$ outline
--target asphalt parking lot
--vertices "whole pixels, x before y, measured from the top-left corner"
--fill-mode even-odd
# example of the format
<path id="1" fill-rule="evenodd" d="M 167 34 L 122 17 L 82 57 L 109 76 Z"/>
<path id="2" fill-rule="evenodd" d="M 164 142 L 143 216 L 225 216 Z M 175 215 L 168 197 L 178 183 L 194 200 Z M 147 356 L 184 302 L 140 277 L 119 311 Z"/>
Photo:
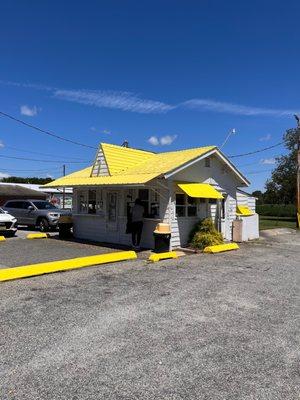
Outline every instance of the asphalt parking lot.
<path id="1" fill-rule="evenodd" d="M 3 283 L 0 287 L 0 399 L 45 400 L 141 399 L 274 400 L 299 400 L 300 378 L 299 369 L 300 327 L 299 318 L 300 234 L 287 234 L 250 244 L 242 245 L 240 251 L 214 255 L 194 255 L 147 265 L 143 260 L 131 261 Z M 50 246 L 58 241 L 49 240 Z"/>

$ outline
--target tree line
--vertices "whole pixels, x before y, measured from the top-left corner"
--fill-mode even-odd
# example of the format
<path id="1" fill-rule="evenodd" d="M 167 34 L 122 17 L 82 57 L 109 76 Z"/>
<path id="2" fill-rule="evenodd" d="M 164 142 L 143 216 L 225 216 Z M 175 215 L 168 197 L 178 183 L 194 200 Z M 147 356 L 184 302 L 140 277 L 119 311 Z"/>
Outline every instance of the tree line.
<path id="1" fill-rule="evenodd" d="M 258 199 L 256 204 L 295 204 L 296 200 L 296 185 L 297 163 L 297 153 L 298 133 L 297 129 L 293 128 L 286 131 L 283 137 L 284 144 L 289 153 L 278 157 L 274 160 L 276 165 L 272 173 L 271 178 L 265 183 L 265 192 L 259 191 L 254 191 L 252 194 Z"/>

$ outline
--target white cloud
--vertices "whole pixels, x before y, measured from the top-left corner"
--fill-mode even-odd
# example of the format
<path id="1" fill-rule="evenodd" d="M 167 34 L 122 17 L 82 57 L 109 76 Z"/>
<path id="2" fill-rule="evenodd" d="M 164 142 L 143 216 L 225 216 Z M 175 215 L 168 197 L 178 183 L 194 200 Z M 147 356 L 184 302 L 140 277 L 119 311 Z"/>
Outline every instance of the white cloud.
<path id="1" fill-rule="evenodd" d="M 118 109 L 123 111 L 127 111 L 147 114 L 154 113 L 166 113 L 177 108 L 191 109 L 203 112 L 204 111 L 219 113 L 224 113 L 236 115 L 250 116 L 289 117 L 300 112 L 300 107 L 292 109 L 278 109 L 258 107 L 232 103 L 215 100 L 198 98 L 191 99 L 174 105 L 157 100 L 145 99 L 134 93 L 123 91 L 101 90 L 71 89 L 66 89 L 51 87 L 44 85 L 3 81 L 0 80 L 0 84 L 19 87 L 45 91 L 49 92 L 56 98 L 64 100 L 97 107 L 102 108 Z M 35 107 L 32 109 L 27 106 L 23 106 L 30 110 L 28 114 L 23 114 L 30 116 L 36 115 L 39 110 Z"/>
<path id="2" fill-rule="evenodd" d="M 26 105 L 22 105 L 20 108 L 20 113 L 23 115 L 32 117 L 37 115 L 39 110 L 38 109 L 36 106 L 31 107 Z"/>
<path id="3" fill-rule="evenodd" d="M 173 142 L 177 137 L 177 135 L 165 135 L 160 138 L 160 144 L 163 145 L 169 145 L 173 143 Z"/>
<path id="4" fill-rule="evenodd" d="M 155 146 L 159 145 L 159 139 L 155 136 L 151 136 L 148 140 L 148 141 L 151 145 Z"/>
<path id="5" fill-rule="evenodd" d="M 10 176 L 10 175 L 6 173 L 0 172 L 0 180 L 2 178 L 6 178 Z"/>
<path id="6" fill-rule="evenodd" d="M 267 141 L 271 140 L 272 137 L 271 134 L 268 134 L 264 136 L 260 138 L 259 137 L 259 141 Z"/>
<path id="7" fill-rule="evenodd" d="M 3 141 L 0 140 L 0 148 L 4 148 L 5 146 L 3 142 Z"/>
<path id="8" fill-rule="evenodd" d="M 108 135 L 110 135 L 112 132 L 109 130 L 105 129 L 101 131 L 101 133 Z M 93 132 L 100 133 L 100 131 L 100 130 L 93 126 L 89 129 Z"/>
<path id="9" fill-rule="evenodd" d="M 177 137 L 177 135 L 164 135 L 166 136 L 159 137 L 155 136 L 151 136 L 148 140 L 149 143 L 154 146 L 161 145 L 169 145 L 173 143 L 173 142 Z"/>
<path id="10" fill-rule="evenodd" d="M 53 92 L 54 97 L 82 104 L 94 106 L 100 108 L 118 109 L 123 111 L 127 111 L 147 114 L 152 113 L 165 113 L 173 109 L 175 107 L 159 101 L 143 99 L 133 93 L 129 92 L 86 90 L 62 90 L 58 89 Z"/>
<path id="11" fill-rule="evenodd" d="M 201 111 L 210 111 L 220 113 L 224 113 L 240 115 L 247 116 L 271 116 L 278 117 L 289 116 L 298 112 L 295 110 L 286 110 L 263 108 L 255 107 L 236 104 L 205 99 L 193 99 L 180 103 L 183 107 Z"/>
<path id="12" fill-rule="evenodd" d="M 261 164 L 268 165 L 274 165 L 276 162 L 275 158 L 270 158 L 266 159 L 262 159 L 261 161 Z"/>

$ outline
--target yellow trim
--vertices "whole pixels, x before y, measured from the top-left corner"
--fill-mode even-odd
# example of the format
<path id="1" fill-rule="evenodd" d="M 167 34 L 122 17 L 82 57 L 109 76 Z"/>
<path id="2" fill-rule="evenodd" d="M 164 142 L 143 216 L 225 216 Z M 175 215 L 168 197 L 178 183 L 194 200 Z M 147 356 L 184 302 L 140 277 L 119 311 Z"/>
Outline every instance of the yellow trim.
<path id="1" fill-rule="evenodd" d="M 209 184 L 203 183 L 181 183 L 177 185 L 179 186 L 178 187 L 189 196 L 195 198 L 204 198 L 219 199 L 223 199 L 223 197 L 221 193 L 217 191 L 214 187 Z"/>
<path id="2" fill-rule="evenodd" d="M 298 222 L 298 228 L 300 228 L 300 210 L 297 214 Z"/>
<path id="3" fill-rule="evenodd" d="M 223 244 L 210 246 L 206 247 L 203 251 L 205 253 L 217 253 L 226 251 L 235 250 L 239 249 L 239 246 L 235 243 L 230 243 L 226 244 Z"/>
<path id="4" fill-rule="evenodd" d="M 242 205 L 237 205 L 236 211 L 236 215 L 243 216 L 251 216 L 255 214 L 248 206 Z"/>
<path id="5" fill-rule="evenodd" d="M 172 258 L 173 259 L 178 258 L 178 256 L 176 252 L 171 251 L 171 252 L 158 253 L 154 253 L 149 256 L 149 261 L 156 262 L 164 259 L 168 259 Z"/>
<path id="6" fill-rule="evenodd" d="M 36 264 L 4 269 L 0 269 L 0 281 L 5 281 L 17 279 L 44 274 L 75 269 L 92 266 L 119 261 L 122 261 L 131 259 L 135 259 L 138 257 L 134 251 L 125 251 L 123 252 L 119 252 L 90 256 L 58 261 Z"/>
<path id="7" fill-rule="evenodd" d="M 0 236 L 0 241 L 6 241 L 6 238 L 4 236 Z"/>
<path id="8" fill-rule="evenodd" d="M 32 234 L 28 234 L 26 238 L 29 239 L 41 239 L 48 238 L 49 236 L 48 234 L 44 233 L 34 233 Z"/>

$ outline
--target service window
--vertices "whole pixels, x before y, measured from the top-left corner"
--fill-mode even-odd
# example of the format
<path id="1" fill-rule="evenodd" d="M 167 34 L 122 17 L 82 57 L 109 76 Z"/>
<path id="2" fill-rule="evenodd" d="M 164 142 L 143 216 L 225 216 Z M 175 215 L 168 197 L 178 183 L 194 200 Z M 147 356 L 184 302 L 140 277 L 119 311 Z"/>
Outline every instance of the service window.
<path id="1" fill-rule="evenodd" d="M 139 189 L 138 193 L 138 197 L 141 201 L 144 208 L 144 217 L 149 217 L 149 189 Z"/>
<path id="2" fill-rule="evenodd" d="M 78 211 L 81 213 L 87 213 L 88 209 L 87 197 L 87 193 L 86 192 L 82 192 L 79 194 L 79 198 Z"/>
<path id="3" fill-rule="evenodd" d="M 91 214 L 96 214 L 96 190 L 89 190 L 88 193 L 88 213 Z"/>

